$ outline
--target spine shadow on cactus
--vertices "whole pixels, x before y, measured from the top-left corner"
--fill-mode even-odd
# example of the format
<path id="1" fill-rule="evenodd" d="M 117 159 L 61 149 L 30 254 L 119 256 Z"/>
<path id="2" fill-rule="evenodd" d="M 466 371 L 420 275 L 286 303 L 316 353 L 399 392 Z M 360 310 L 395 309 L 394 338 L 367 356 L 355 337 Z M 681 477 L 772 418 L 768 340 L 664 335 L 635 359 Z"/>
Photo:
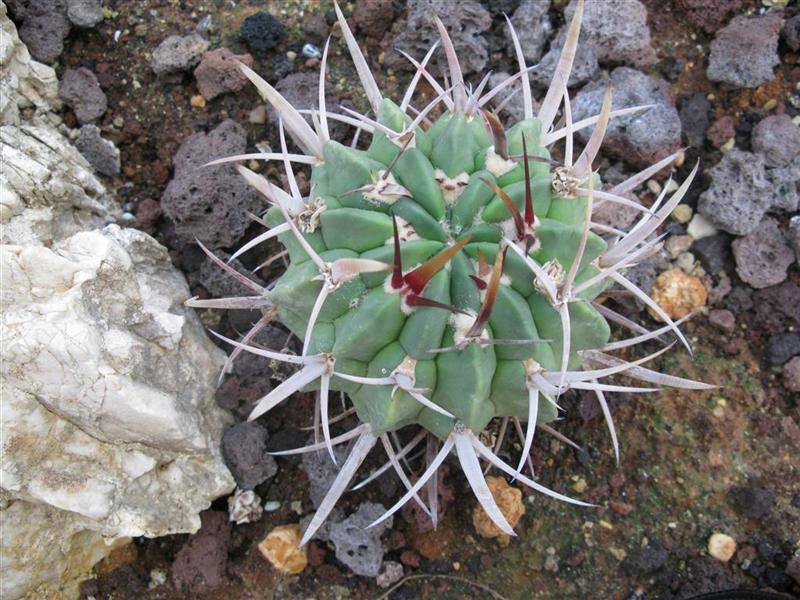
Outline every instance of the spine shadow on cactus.
<path id="1" fill-rule="evenodd" d="M 379 521 L 413 498 L 436 520 L 435 471 L 453 450 L 481 505 L 502 530 L 513 534 L 484 482 L 480 459 L 542 493 L 573 504 L 588 506 L 549 489 L 522 474 L 536 429 L 559 436 L 548 424 L 557 418 L 559 397 L 569 388 L 594 391 L 605 415 L 616 457 L 619 445 L 604 392 L 654 390 L 603 383 L 599 380 L 620 373 L 654 384 L 706 390 L 707 385 L 661 374 L 640 365 L 661 352 L 632 363 L 606 353 L 616 348 L 607 319 L 631 323 L 595 301 L 615 282 L 641 299 L 667 323 L 660 331 L 643 334 L 637 324 L 630 345 L 673 334 L 688 347 L 685 337 L 664 311 L 624 276 L 624 270 L 661 248 L 656 231 L 684 195 L 697 168 L 669 199 L 662 195 L 629 232 L 611 231 L 591 221 L 593 207 L 606 201 L 639 206 L 621 195 L 673 162 L 675 155 L 605 192 L 593 166 L 610 118 L 647 107 L 613 110 L 610 86 L 599 115 L 573 124 L 566 85 L 578 40 L 583 3 L 578 2 L 551 85 L 537 115 L 533 115 L 528 69 L 512 26 L 520 71 L 512 79 L 522 84 L 525 119 L 506 129 L 488 105 L 510 82 L 484 93 L 485 79 L 475 90 L 465 84 L 451 40 L 441 22 L 435 18 L 453 86 L 445 90 L 425 68 L 433 50 L 420 62 L 408 57 L 417 69 L 400 106 L 382 95 L 338 6 L 336 15 L 375 119 L 348 109 L 343 115 L 327 110 L 324 90 L 328 43 L 321 60 L 319 109 L 310 111 L 311 123 L 250 68 L 241 69 L 278 113 L 281 152 L 228 157 L 214 163 L 256 158 L 282 161 L 290 187 L 288 193 L 243 166 L 238 169 L 271 205 L 261 222 L 271 229 L 239 249 L 236 256 L 275 236 L 284 247 L 291 265 L 267 290 L 250 284 L 267 319 L 276 318 L 304 343 L 301 356 L 265 350 L 250 343 L 252 332 L 239 341 L 217 336 L 234 346 L 234 354 L 244 351 L 300 366 L 297 372 L 259 401 L 250 418 L 259 417 L 297 391 L 316 391 L 323 441 L 293 452 L 327 449 L 335 462 L 332 445 L 357 440 L 304 536 L 303 544 L 312 537 L 379 438 L 407 492 Z M 502 423 L 499 449 L 510 421 L 524 445 L 517 469 L 504 462 L 477 437 L 496 418 Z M 409 449 L 394 446 L 395 432 L 417 426 L 429 440 L 420 477 L 409 477 L 397 459 Z M 348 433 L 331 438 L 328 396 L 332 390 L 348 394 L 360 424 Z M 410 107 L 419 79 L 425 78 L 438 96 L 417 114 Z M 328 120 L 344 121 L 357 129 L 351 146 L 329 139 Z M 311 165 L 310 195 L 301 197 L 291 163 Z M 573 160 L 573 133 L 586 127 L 595 127 L 582 152 Z M 564 139 L 564 163 L 554 162 L 547 147 Z M 287 130 L 304 154 L 289 154 L 283 130 Z M 372 137 L 363 150 L 354 142 L 361 133 Z M 222 299 L 214 307 L 238 306 L 242 300 Z M 561 106 L 564 126 L 552 128 Z M 417 493 L 427 484 L 427 508 Z"/>

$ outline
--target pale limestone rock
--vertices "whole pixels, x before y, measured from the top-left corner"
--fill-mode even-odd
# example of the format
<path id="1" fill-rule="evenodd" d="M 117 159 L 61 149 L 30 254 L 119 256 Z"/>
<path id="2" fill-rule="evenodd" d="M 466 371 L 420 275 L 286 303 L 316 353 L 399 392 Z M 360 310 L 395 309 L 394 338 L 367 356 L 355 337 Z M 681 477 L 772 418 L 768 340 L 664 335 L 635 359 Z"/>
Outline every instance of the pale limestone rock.
<path id="1" fill-rule="evenodd" d="M 215 498 L 232 490 L 234 483 L 221 458 L 218 442 L 228 417 L 213 402 L 213 388 L 224 354 L 205 336 L 196 315 L 181 306 L 190 293 L 183 276 L 171 266 L 165 248 L 143 232 L 111 225 L 102 230 L 80 232 L 49 247 L 12 245 L 0 246 L 0 282 L 4 299 L 0 335 L 4 339 L 0 423 L 3 430 L 0 497 L 3 501 L 3 523 L 26 507 L 17 528 L 3 531 L 1 597 L 15 599 L 39 585 L 63 586 L 86 571 L 108 551 L 113 541 L 133 536 L 156 536 L 199 529 L 199 513 Z M 77 556 L 86 558 L 80 565 L 73 565 Z"/>
<path id="2" fill-rule="evenodd" d="M 53 127 L 28 125 L 16 126 L 0 126 L 0 159 L 4 167 L 0 171 L 0 241 L 5 244 L 41 244 L 48 245 L 54 241 L 84 230 L 101 226 L 114 219 L 119 209 L 94 174 L 86 159 L 62 136 Z"/>
<path id="3" fill-rule="evenodd" d="M 20 124 L 20 110 L 32 107 L 37 111 L 46 112 L 52 108 L 57 109 L 60 105 L 57 92 L 58 84 L 55 72 L 51 67 L 32 60 L 27 48 L 20 40 L 15 26 L 8 17 L 5 4 L 0 2 L 0 125 Z"/>

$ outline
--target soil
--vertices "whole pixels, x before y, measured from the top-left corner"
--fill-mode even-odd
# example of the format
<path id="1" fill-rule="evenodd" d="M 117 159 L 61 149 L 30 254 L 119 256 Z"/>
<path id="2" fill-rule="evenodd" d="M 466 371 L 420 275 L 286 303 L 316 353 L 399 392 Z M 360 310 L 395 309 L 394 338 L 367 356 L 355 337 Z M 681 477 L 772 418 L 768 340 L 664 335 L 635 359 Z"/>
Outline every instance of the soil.
<path id="1" fill-rule="evenodd" d="M 700 593 L 740 587 L 798 594 L 800 586 L 784 572 L 800 538 L 800 408 L 798 395 L 783 388 L 779 368 L 768 366 L 763 350 L 774 328 L 775 311 L 758 310 L 763 301 L 746 290 L 738 295 L 750 300 L 727 306 L 736 316 L 736 329 L 726 334 L 700 316 L 684 327 L 695 349 L 693 359 L 679 350 L 662 357 L 655 368 L 719 385 L 708 393 L 667 391 L 644 399 L 621 395 L 611 404 L 622 445 L 621 463 L 617 466 L 601 413 L 589 398 L 565 397 L 567 412 L 558 429 L 585 448 L 580 453 L 547 436 L 537 436 L 534 464 L 540 483 L 566 492 L 583 489 L 580 497 L 599 506 L 584 510 L 525 492 L 526 513 L 517 527 L 518 537 L 506 546 L 478 537 L 470 520 L 475 501 L 458 469 L 451 469 L 446 482 L 457 492 L 437 531 L 419 532 L 413 523 L 396 516 L 385 559 L 405 563 L 407 580 L 391 593 L 378 587 L 374 580 L 357 577 L 335 559 L 332 546 L 312 541 L 309 566 L 298 576 L 280 576 L 255 547 L 274 526 L 294 522 L 313 510 L 299 460 L 279 459 L 279 474 L 255 489 L 264 500 L 279 501 L 280 507 L 254 523 L 201 531 L 201 541 L 186 535 L 136 540 L 101 563 L 83 587 L 83 598 L 124 600 L 317 598 L 544 599 L 680 599 Z M 93 30 L 73 30 L 57 71 L 84 66 L 95 72 L 108 98 L 109 110 L 98 125 L 121 150 L 122 175 L 107 182 L 137 222 L 169 248 L 174 262 L 194 283 L 193 294 L 206 295 L 196 276 L 201 258 L 197 249 L 180 245 L 156 206 L 172 174 L 172 158 L 182 140 L 232 117 L 247 129 L 249 148 L 261 141 L 278 142 L 274 124 L 252 125 L 247 117 L 261 101 L 251 86 L 195 107 L 190 100 L 199 93 L 190 71 L 172 82 L 156 78 L 150 67 L 151 50 L 168 35 L 190 33 L 205 16 L 211 16 L 210 48 L 225 47 L 238 54 L 249 51 L 237 35 L 244 18 L 267 9 L 284 24 L 287 35 L 276 49 L 254 54 L 255 68 L 273 83 L 290 72 L 318 72 L 318 64 L 299 52 L 309 37 L 302 22 L 312 15 L 330 15 L 331 3 L 310 1 L 110 0 L 108 17 Z M 688 24 L 673 0 L 646 0 L 654 46 L 663 60 L 650 70 L 671 82 L 673 94 L 682 101 L 701 91 L 711 102 L 711 123 L 726 116 L 734 120 L 738 146 L 748 149 L 750 127 L 766 114 L 765 105 L 794 116 L 798 111 L 786 100 L 800 79 L 798 57 L 781 44 L 781 63 L 774 81 L 754 90 L 726 90 L 706 80 L 705 67 L 711 35 Z M 294 447 L 305 441 L 314 399 L 301 395 L 266 419 L 272 448 Z M 394 2 L 395 24 L 382 40 L 366 42 L 378 83 L 394 98 L 409 74 L 386 72 L 380 64 L 404 21 L 404 1 Z M 329 60 L 331 93 L 364 110 L 364 96 L 350 87 L 357 79 L 343 44 L 335 37 Z M 341 506 L 348 515 L 364 500 L 392 504 L 399 489 L 388 479 L 342 499 Z M 205 547 L 202 566 L 214 572 L 191 590 L 178 580 L 189 554 Z M 732 535 L 739 547 L 728 564 L 707 556 L 707 540 L 715 531 Z M 705 169 L 719 161 L 719 151 L 707 140 L 702 148 L 689 148 L 684 172 L 699 157 Z M 513 70 L 508 56 L 491 47 L 493 71 Z M 225 388 L 229 397 L 259 385 L 242 376 Z M 238 325 L 227 315 L 216 326 L 231 335 Z M 795 264 L 785 285 L 800 286 L 800 274 Z M 691 193 L 694 199 L 709 184 L 701 177 Z M 227 499 L 216 500 L 211 511 L 227 511 Z M 242 260 L 252 269 L 267 253 Z M 554 2 L 553 17 L 560 24 L 562 2 Z M 736 14 L 759 8 L 755 2 L 745 2 Z M 75 116 L 66 110 L 65 123 L 76 126 Z M 729 257 L 725 270 L 737 282 Z M 203 521 L 220 521 L 218 512 Z"/>

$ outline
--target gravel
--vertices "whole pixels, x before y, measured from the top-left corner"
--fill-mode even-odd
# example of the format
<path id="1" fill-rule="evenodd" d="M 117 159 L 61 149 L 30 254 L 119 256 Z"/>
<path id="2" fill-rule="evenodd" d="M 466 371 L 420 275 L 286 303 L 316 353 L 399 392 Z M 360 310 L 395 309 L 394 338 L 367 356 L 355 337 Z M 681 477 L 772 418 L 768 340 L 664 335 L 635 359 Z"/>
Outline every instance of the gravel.
<path id="1" fill-rule="evenodd" d="M 253 14 L 245 19 L 239 31 L 240 36 L 252 50 L 261 53 L 265 52 L 274 48 L 286 37 L 286 32 L 284 26 L 278 19 L 268 12 L 263 11 Z"/>
<path id="2" fill-rule="evenodd" d="M 88 124 L 81 127 L 75 142 L 76 147 L 98 173 L 108 176 L 120 175 L 121 166 L 119 150 L 112 141 L 103 138 L 98 127 L 92 124 Z"/>
<path id="3" fill-rule="evenodd" d="M 617 64 L 625 63 L 640 67 L 654 64 L 657 59 L 656 53 L 651 44 L 650 30 L 647 24 L 647 10 L 642 2 L 635 0 L 588 0 L 585 5 L 581 31 L 586 34 L 588 39 L 597 49 L 599 62 Z M 578 0 L 572 0 L 565 11 L 565 17 L 569 23 Z"/>
<path id="4" fill-rule="evenodd" d="M 765 218 L 754 231 L 746 236 L 736 240 L 732 244 L 737 273 L 741 279 L 756 289 L 760 289 L 779 284 L 786 279 L 788 267 L 795 261 L 794 252 L 785 239 L 777 221 L 771 218 Z"/>
<path id="5" fill-rule="evenodd" d="M 251 490 L 260 484 L 274 477 L 277 472 L 277 465 L 273 457 L 267 453 L 266 443 L 268 435 L 266 429 L 258 423 L 250 422 L 241 422 L 228 429 L 224 434 L 222 441 L 222 450 L 226 463 L 234 477 L 239 488 L 243 490 Z"/>
<path id="6" fill-rule="evenodd" d="M 739 88 L 754 88 L 769 82 L 774 78 L 773 68 L 780 63 L 777 51 L 779 34 L 783 24 L 783 18 L 780 12 L 770 12 L 762 16 L 746 16 L 742 15 L 735 17 L 723 29 L 719 30 L 711 44 L 707 76 L 712 81 L 724 83 Z"/>
<path id="7" fill-rule="evenodd" d="M 202 168 L 207 162 L 214 159 L 244 152 L 247 145 L 245 130 L 233 120 L 228 119 L 208 133 L 196 133 L 186 139 L 181 145 L 173 160 L 175 172 L 162 197 L 161 206 L 164 213 L 175 226 L 174 243 L 195 246 L 195 237 L 212 249 L 232 247 L 241 237 L 250 223 L 246 212 L 257 212 L 263 208 L 263 201 L 256 191 L 243 180 L 234 167 L 230 165 Z"/>
<path id="8" fill-rule="evenodd" d="M 612 109 L 618 109 L 647 104 L 654 106 L 631 115 L 617 117 L 610 121 L 603 145 L 603 155 L 623 160 L 637 167 L 646 167 L 677 150 L 681 143 L 681 121 L 667 82 L 628 67 L 617 67 L 611 74 L 611 83 L 613 87 Z M 598 80 L 587 84 L 578 94 L 573 103 L 573 117 L 575 121 L 598 114 L 601 108 L 607 85 L 606 81 Z M 579 131 L 577 136 L 584 144 L 592 133 L 592 127 Z"/>
<path id="9" fill-rule="evenodd" d="M 171 75 L 194 68 L 200 61 L 203 54 L 208 48 L 209 42 L 198 34 L 194 33 L 186 36 L 169 36 L 164 40 L 153 50 L 151 65 L 153 72 L 159 76 Z"/>
<path id="10" fill-rule="evenodd" d="M 788 114 L 769 116 L 763 119 L 753 128 L 751 142 L 753 151 L 762 154 L 768 167 L 785 167 L 796 157 L 800 154 L 800 126 L 796 125 Z"/>
<path id="11" fill-rule="evenodd" d="M 77 69 L 67 69 L 64 73 L 59 86 L 59 96 L 63 102 L 72 108 L 78 121 L 83 124 L 91 122 L 103 116 L 107 109 L 107 99 L 94 73 L 86 67 L 81 67 Z"/>

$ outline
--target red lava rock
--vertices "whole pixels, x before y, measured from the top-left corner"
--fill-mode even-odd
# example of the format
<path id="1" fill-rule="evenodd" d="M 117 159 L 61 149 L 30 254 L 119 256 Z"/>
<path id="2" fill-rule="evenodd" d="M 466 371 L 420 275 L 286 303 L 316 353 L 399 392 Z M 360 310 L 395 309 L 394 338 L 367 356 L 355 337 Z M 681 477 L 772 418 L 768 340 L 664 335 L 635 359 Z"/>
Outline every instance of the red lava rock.
<path id="1" fill-rule="evenodd" d="M 402 507 L 400 514 L 407 523 L 412 524 L 415 530 L 420 533 L 432 531 L 433 527 L 429 516 L 419 508 L 417 504 L 412 501 Z M 437 477 L 439 477 L 438 488 L 438 509 L 440 523 L 446 511 L 446 510 L 455 499 L 455 493 L 452 485 L 446 484 L 445 479 L 449 471 L 445 464 L 437 473 Z"/>
<path id="2" fill-rule="evenodd" d="M 323 564 L 316 569 L 316 573 L 320 581 L 325 584 L 336 585 L 341 585 L 345 583 L 346 579 L 343 573 L 336 567 L 330 564 Z"/>
<path id="3" fill-rule="evenodd" d="M 63 102 L 73 109 L 78 120 L 82 124 L 90 122 L 102 116 L 107 109 L 107 99 L 105 94 L 102 90 L 94 73 L 85 67 L 81 67 L 77 69 L 69 69 L 65 71 L 59 86 L 59 96 Z"/>
<path id="4" fill-rule="evenodd" d="M 386 549 L 390 551 L 394 550 L 398 550 L 406 546 L 407 542 L 405 536 L 399 531 L 395 530 L 391 530 L 388 536 L 384 541 L 384 545 Z"/>
<path id="5" fill-rule="evenodd" d="M 205 52 L 199 65 L 194 71 L 194 75 L 197 81 L 198 90 L 206 100 L 210 100 L 224 93 L 238 91 L 247 83 L 247 79 L 238 66 L 238 62 L 252 68 L 254 64 L 254 58 L 249 54 L 234 55 L 228 48 L 220 48 L 212 51 Z"/>
<path id="6" fill-rule="evenodd" d="M 415 552 L 411 550 L 406 550 L 401 553 L 400 558 L 401 563 L 406 566 L 413 568 L 418 568 L 421 561 L 419 555 Z"/>
<path id="7" fill-rule="evenodd" d="M 788 361 L 783 368 L 783 382 L 786 389 L 791 391 L 800 392 L 800 356 L 797 356 Z"/>
<path id="8" fill-rule="evenodd" d="M 191 595 L 199 595 L 207 593 L 224 584 L 228 548 L 230 541 L 231 528 L 226 511 L 208 511 L 201 515 L 202 525 L 199 531 L 188 539 L 184 545 L 178 552 L 171 568 L 172 575 L 183 583 Z"/>
<path id="9" fill-rule="evenodd" d="M 568 558 L 564 561 L 571 566 L 576 567 L 580 566 L 585 560 L 586 556 L 585 552 L 579 551 L 574 554 Z"/>
<path id="10" fill-rule="evenodd" d="M 308 547 L 308 563 L 313 567 L 318 567 L 323 564 L 327 553 L 326 549 L 318 543 L 312 541 Z"/>
<path id="11" fill-rule="evenodd" d="M 718 148 L 735 136 L 735 121 L 730 115 L 725 115 L 714 122 L 705 133 L 708 139 L 714 146 Z"/>
<path id="12" fill-rule="evenodd" d="M 708 318 L 709 322 L 718 329 L 727 333 L 731 333 L 735 330 L 736 322 L 735 317 L 731 311 L 724 309 L 714 309 L 709 312 Z"/>
<path id="13" fill-rule="evenodd" d="M 634 508 L 631 504 L 620 502 L 613 501 L 609 503 L 609 507 L 615 512 L 623 516 L 627 516 Z"/>
<path id="14" fill-rule="evenodd" d="M 745 348 L 746 344 L 743 339 L 737 338 L 727 343 L 723 346 L 723 352 L 728 355 L 732 356 L 740 354 Z"/>
<path id="15" fill-rule="evenodd" d="M 366 35 L 375 39 L 380 39 L 392 24 L 392 0 L 363 0 L 357 3 L 353 13 L 353 17 L 357 25 Z"/>
<path id="16" fill-rule="evenodd" d="M 161 215 L 161 208 L 158 202 L 150 198 L 146 198 L 137 205 L 135 227 L 144 231 L 149 232 L 154 230 L 156 222 Z"/>
<path id="17" fill-rule="evenodd" d="M 758 553 L 755 547 L 749 544 L 745 543 L 740 545 L 737 549 L 736 554 L 736 560 L 740 563 L 746 560 L 752 561 L 757 557 Z"/>
<path id="18" fill-rule="evenodd" d="M 677 7 L 684 12 L 688 21 L 694 25 L 702 29 L 708 33 L 713 33 L 725 24 L 729 16 L 733 13 L 737 11 L 745 4 L 745 0 L 676 0 Z"/>
<path id="19" fill-rule="evenodd" d="M 766 288 L 755 293 L 752 297 L 755 314 L 754 325 L 767 333 L 778 333 L 786 331 L 791 328 L 800 329 L 800 286 L 790 281 L 786 281 L 777 286 Z"/>
<path id="20" fill-rule="evenodd" d="M 316 13 L 312 15 L 308 15 L 304 18 L 302 23 L 303 31 L 312 42 L 321 43 L 326 39 L 330 31 L 330 28 L 323 14 Z"/>
<path id="21" fill-rule="evenodd" d="M 617 490 L 621 488 L 625 483 L 625 477 L 623 473 L 616 471 L 609 479 L 609 483 L 613 489 Z"/>

